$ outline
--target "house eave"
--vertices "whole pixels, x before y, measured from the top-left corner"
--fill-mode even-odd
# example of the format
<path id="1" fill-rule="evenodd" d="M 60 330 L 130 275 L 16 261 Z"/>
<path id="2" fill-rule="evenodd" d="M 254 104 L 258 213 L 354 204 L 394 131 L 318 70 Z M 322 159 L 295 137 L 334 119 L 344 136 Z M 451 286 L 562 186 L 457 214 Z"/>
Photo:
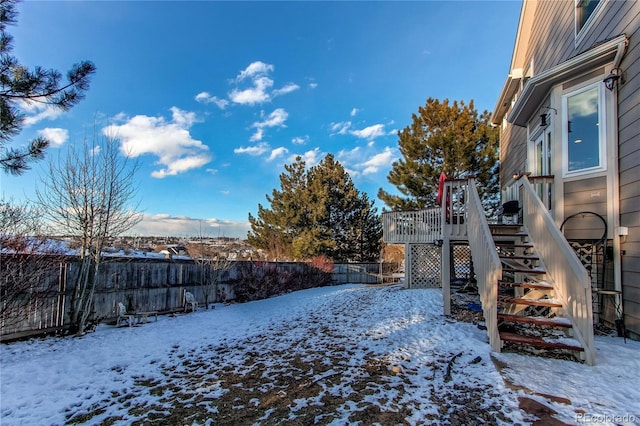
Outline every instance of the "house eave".
<path id="1" fill-rule="evenodd" d="M 501 124 L 502 119 L 509 109 L 512 100 L 520 85 L 522 77 L 522 69 L 516 69 L 509 74 L 501 91 L 500 96 L 493 111 L 494 111 L 491 118 L 491 123 L 496 126 Z"/>
<path id="2" fill-rule="evenodd" d="M 507 121 L 518 126 L 525 127 L 530 119 L 549 92 L 552 87 L 561 82 L 566 81 L 613 61 L 619 50 L 626 48 L 628 41 L 627 37 L 623 34 L 600 44 L 560 64 L 542 72 L 528 80 L 518 98 L 507 117 Z"/>

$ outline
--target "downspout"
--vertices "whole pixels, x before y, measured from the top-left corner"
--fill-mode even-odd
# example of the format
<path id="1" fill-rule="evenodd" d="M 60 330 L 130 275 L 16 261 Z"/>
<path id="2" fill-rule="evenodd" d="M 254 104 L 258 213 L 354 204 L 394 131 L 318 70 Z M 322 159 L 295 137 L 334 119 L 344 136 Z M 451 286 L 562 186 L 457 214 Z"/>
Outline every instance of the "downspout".
<path id="1" fill-rule="evenodd" d="M 622 260 L 621 239 L 620 208 L 619 150 L 618 109 L 618 91 L 619 85 L 616 85 L 616 90 L 612 92 L 613 99 L 612 106 L 614 119 L 613 122 L 615 139 L 613 156 L 615 169 L 612 175 L 612 193 L 613 201 L 612 205 L 615 210 L 612 215 L 613 227 L 614 232 L 613 239 L 613 273 L 614 289 L 616 293 L 614 297 L 614 305 L 620 309 L 616 309 L 616 320 L 624 320 L 622 289 L 622 271 L 621 264 Z M 628 36 L 625 40 L 619 43 L 617 47 L 617 51 L 612 66 L 612 70 L 618 70 L 629 42 Z"/>

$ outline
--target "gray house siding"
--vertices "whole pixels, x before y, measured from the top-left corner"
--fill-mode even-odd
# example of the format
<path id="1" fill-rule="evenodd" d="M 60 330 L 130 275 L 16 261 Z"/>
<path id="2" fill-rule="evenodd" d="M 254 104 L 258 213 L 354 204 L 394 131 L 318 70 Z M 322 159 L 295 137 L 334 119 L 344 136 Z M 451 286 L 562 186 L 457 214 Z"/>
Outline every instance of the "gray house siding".
<path id="1" fill-rule="evenodd" d="M 631 41 L 621 65 L 626 82 L 620 86 L 618 92 L 619 168 L 620 190 L 620 210 L 621 226 L 628 226 L 628 235 L 622 240 L 621 249 L 623 253 L 621 262 L 625 320 L 627 329 L 640 336 L 640 165 L 640 42 L 640 2 L 614 2 L 617 7 L 616 15 L 621 18 L 619 24 L 613 27 L 615 31 L 627 34 Z"/>
<path id="2" fill-rule="evenodd" d="M 523 85 L 527 79 L 566 62 L 602 43 L 624 33 L 630 41 L 619 67 L 624 75 L 617 88 L 617 120 L 612 120 L 617 126 L 619 209 L 620 226 L 628 228 L 628 234 L 620 239 L 621 258 L 620 267 L 626 327 L 636 337 L 640 337 L 640 1 L 604 1 L 576 45 L 575 30 L 575 0 L 525 2 L 524 11 L 534 18 L 526 38 L 526 44 L 516 45 L 519 59 L 524 54 L 524 61 L 511 65 L 515 68 L 522 67 L 524 74 Z M 592 211 L 606 217 L 608 213 L 607 196 L 612 197 L 604 175 L 588 176 L 564 179 L 562 183 L 562 216 L 566 217 L 580 211 Z M 509 124 L 503 130 L 501 141 L 501 185 L 509 185 L 511 176 L 525 169 L 528 142 L 527 129 Z M 557 90 L 567 90 L 572 84 L 580 84 L 587 80 L 596 81 L 606 75 L 603 67 L 589 70 L 571 81 L 563 81 Z M 538 126 L 537 115 L 531 115 L 530 130 Z M 616 238 L 617 229 L 610 229 L 610 238 Z M 519 33 L 528 30 L 520 27 Z M 607 72 L 612 67 L 609 62 Z M 553 143 L 558 143 L 557 136 Z"/>
<path id="3" fill-rule="evenodd" d="M 501 182 L 508 182 L 514 174 L 526 169 L 526 144 L 517 143 L 521 140 L 526 139 L 526 129 L 515 126 L 507 126 L 501 135 L 500 158 L 500 175 Z"/>
<path id="4" fill-rule="evenodd" d="M 606 196 L 607 190 L 605 177 L 595 177 L 597 178 L 584 179 L 577 181 L 572 181 L 564 183 L 564 195 L 565 217 L 584 211 L 589 211 L 598 214 L 606 219 L 607 215 L 607 207 Z"/>

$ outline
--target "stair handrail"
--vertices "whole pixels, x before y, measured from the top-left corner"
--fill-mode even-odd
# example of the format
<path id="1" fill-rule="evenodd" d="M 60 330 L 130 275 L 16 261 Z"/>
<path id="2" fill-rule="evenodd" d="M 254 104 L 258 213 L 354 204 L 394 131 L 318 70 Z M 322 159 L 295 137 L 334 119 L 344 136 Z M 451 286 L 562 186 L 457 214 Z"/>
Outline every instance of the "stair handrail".
<path id="1" fill-rule="evenodd" d="M 498 288 L 498 281 L 502 276 L 502 263 L 497 252 L 482 203 L 476 187 L 474 179 L 469 179 L 468 184 L 467 215 L 467 234 L 472 256 L 472 260 L 484 317 L 490 344 L 493 350 L 497 352 L 501 351 L 501 343 L 498 330 L 497 310 Z"/>
<path id="2" fill-rule="evenodd" d="M 595 356 L 593 330 L 593 314 L 591 290 L 591 280 L 586 270 L 536 193 L 528 178 L 524 176 L 518 181 L 522 189 L 523 213 L 523 224 L 535 247 L 536 251 L 554 289 L 554 297 L 562 303 L 565 315 L 573 324 L 574 338 L 580 342 L 584 349 L 585 362 L 589 365 L 595 364 Z"/>

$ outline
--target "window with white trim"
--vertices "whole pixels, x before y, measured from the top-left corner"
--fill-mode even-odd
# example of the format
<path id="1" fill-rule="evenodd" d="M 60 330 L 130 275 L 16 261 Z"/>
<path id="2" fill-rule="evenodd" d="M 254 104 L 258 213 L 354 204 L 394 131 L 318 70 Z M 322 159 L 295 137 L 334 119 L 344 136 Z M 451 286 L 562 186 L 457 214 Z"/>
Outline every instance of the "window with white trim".
<path id="1" fill-rule="evenodd" d="M 595 83 L 562 96 L 563 114 L 563 175 L 566 177 L 602 171 L 606 170 L 605 121 L 604 94 L 601 83 Z"/>
<path id="2" fill-rule="evenodd" d="M 594 20 L 596 15 L 602 10 L 602 6 L 605 2 L 605 0 L 575 0 L 575 27 L 576 43 L 579 43 L 582 39 Z"/>

